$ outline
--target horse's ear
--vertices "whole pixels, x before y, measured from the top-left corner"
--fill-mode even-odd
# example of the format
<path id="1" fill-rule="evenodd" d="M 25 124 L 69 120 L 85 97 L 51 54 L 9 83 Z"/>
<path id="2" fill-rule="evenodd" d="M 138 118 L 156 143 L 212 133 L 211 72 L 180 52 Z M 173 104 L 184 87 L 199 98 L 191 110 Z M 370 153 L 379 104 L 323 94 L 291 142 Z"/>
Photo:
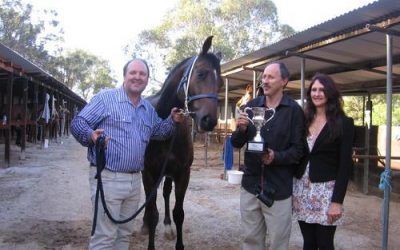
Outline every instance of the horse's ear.
<path id="1" fill-rule="evenodd" d="M 220 62 L 222 58 L 222 54 L 219 50 L 219 52 L 215 53 L 215 55 L 218 59 Z"/>
<path id="2" fill-rule="evenodd" d="M 212 40 L 213 36 L 209 36 L 205 41 L 203 45 L 202 50 L 200 54 L 202 55 L 206 55 L 211 46 L 212 42 Z"/>

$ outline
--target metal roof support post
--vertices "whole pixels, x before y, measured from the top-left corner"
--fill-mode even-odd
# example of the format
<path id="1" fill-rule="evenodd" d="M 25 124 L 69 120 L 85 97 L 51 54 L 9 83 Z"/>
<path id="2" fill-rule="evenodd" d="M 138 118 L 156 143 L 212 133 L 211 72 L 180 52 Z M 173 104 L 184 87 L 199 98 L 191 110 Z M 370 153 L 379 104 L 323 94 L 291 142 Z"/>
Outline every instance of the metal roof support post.
<path id="1" fill-rule="evenodd" d="M 383 227 L 382 250 L 388 250 L 388 233 L 389 213 L 390 195 L 391 189 L 390 185 L 391 167 L 391 145 L 392 113 L 392 51 L 393 46 L 392 43 L 393 39 L 391 34 L 386 34 L 387 56 L 387 75 L 386 86 L 387 90 L 386 99 L 387 104 L 386 115 L 387 119 L 386 124 L 386 144 L 385 167 L 385 172 L 388 174 L 387 185 L 384 185 L 384 195 L 383 218 Z"/>
<path id="2" fill-rule="evenodd" d="M 227 136 L 227 128 L 228 122 L 227 118 L 228 108 L 228 94 L 229 84 L 229 80 L 227 77 L 225 80 L 225 104 L 224 111 L 225 127 L 225 139 Z"/>
<path id="3" fill-rule="evenodd" d="M 305 59 L 303 56 L 301 59 L 301 107 L 304 109 L 305 90 Z"/>
<path id="4" fill-rule="evenodd" d="M 7 97 L 7 101 L 5 115 L 6 115 L 5 120 L 3 117 L 3 123 L 5 126 L 5 152 L 4 157 L 6 165 L 8 168 L 10 166 L 10 162 L 11 132 L 12 111 L 13 101 L 13 89 L 14 79 L 14 75 L 12 72 L 8 74 L 7 88 L 6 93 Z"/>
<path id="5" fill-rule="evenodd" d="M 367 113 L 366 116 L 367 121 L 364 123 L 365 127 L 364 148 L 365 149 L 364 154 L 368 156 L 370 155 L 370 137 L 372 122 L 372 108 L 371 95 L 372 94 L 368 93 L 368 97 L 367 104 L 363 113 Z M 371 159 L 367 158 L 363 160 L 364 171 L 363 176 L 363 192 L 364 194 L 368 194 L 369 171 L 370 160 Z"/>
<path id="6" fill-rule="evenodd" d="M 23 83 L 23 107 L 22 124 L 19 124 L 21 136 L 20 140 L 21 146 L 21 151 L 20 158 L 21 160 L 25 160 L 26 138 L 27 123 L 28 115 L 27 116 L 28 111 L 27 107 L 28 97 L 28 79 L 26 78 L 24 78 Z"/>
<path id="7" fill-rule="evenodd" d="M 33 141 L 36 145 L 37 141 L 38 131 L 39 125 L 38 127 L 37 121 L 39 118 L 38 101 L 39 103 L 39 84 L 36 82 L 32 82 L 34 89 L 33 109 L 33 116 L 30 118 L 34 119 L 35 123 L 34 124 L 34 136 Z"/>
<path id="8" fill-rule="evenodd" d="M 227 78 L 225 78 L 225 104 L 224 111 L 225 127 L 225 140 L 227 137 L 227 117 L 228 101 L 228 95 L 229 83 L 229 79 Z M 224 178 L 226 181 L 227 177 L 227 171 L 224 165 Z"/>
<path id="9" fill-rule="evenodd" d="M 55 119 L 58 119 L 58 122 L 56 122 L 57 129 L 56 127 L 55 131 L 55 135 L 56 143 L 61 143 L 61 138 L 60 121 L 60 117 L 61 113 L 60 112 L 60 108 L 62 104 L 61 96 L 61 92 L 58 92 L 54 95 L 56 95 L 55 109 L 57 113 L 58 118 L 57 116 Z"/>
<path id="10" fill-rule="evenodd" d="M 366 108 L 365 103 L 365 95 L 362 96 L 363 100 L 363 104 L 362 111 L 363 109 L 362 117 L 363 125 L 365 125 L 365 106 Z"/>
<path id="11" fill-rule="evenodd" d="M 68 104 L 68 110 L 69 112 L 67 116 L 68 117 L 67 119 L 68 123 L 67 121 L 67 127 L 66 131 L 68 138 L 69 136 L 70 125 L 73 117 L 73 102 L 72 98 L 69 98 L 68 96 L 68 101 L 67 106 Z M 193 136 L 192 139 L 193 141 Z M 193 126 L 192 127 L 193 129 Z"/>
<path id="12" fill-rule="evenodd" d="M 257 73 L 254 69 L 253 71 L 253 100 L 256 96 L 257 88 Z"/>

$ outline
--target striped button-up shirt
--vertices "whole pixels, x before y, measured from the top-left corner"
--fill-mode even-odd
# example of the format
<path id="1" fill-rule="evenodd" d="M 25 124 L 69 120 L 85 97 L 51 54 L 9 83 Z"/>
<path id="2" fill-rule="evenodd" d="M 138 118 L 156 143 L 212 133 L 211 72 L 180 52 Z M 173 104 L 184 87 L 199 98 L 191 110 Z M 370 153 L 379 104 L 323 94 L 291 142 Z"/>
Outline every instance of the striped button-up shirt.
<path id="1" fill-rule="evenodd" d="M 115 172 L 130 172 L 142 170 L 144 167 L 144 156 L 146 147 L 151 139 L 166 139 L 172 134 L 174 127 L 171 116 L 164 120 L 159 117 L 151 104 L 146 100 L 142 98 L 137 106 L 133 105 L 122 87 L 117 89 L 112 89 L 103 91 L 93 97 L 91 101 L 74 119 L 71 124 L 71 132 L 78 141 L 84 146 L 88 147 L 88 159 L 90 163 L 96 165 L 95 147 L 90 139 L 93 131 L 97 129 L 104 129 L 104 135 L 110 138 L 107 145 L 106 152 L 106 168 Z"/>

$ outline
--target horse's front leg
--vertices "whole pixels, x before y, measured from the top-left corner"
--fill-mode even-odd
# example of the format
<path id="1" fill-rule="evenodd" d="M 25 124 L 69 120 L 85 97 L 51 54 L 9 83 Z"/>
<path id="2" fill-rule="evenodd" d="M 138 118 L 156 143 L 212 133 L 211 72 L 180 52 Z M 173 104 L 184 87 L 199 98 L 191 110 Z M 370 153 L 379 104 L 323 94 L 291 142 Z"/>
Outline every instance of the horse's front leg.
<path id="1" fill-rule="evenodd" d="M 182 230 L 185 214 L 184 215 L 183 204 L 190 177 L 190 171 L 187 171 L 180 176 L 180 178 L 175 180 L 175 196 L 176 200 L 174 209 L 173 210 L 173 217 L 176 227 L 176 232 L 177 236 L 176 243 L 176 249 L 178 250 L 182 250 L 184 249 L 182 233 Z"/>
<path id="2" fill-rule="evenodd" d="M 155 248 L 155 243 L 154 245 L 155 237 L 155 233 L 156 227 L 158 223 L 159 217 L 159 215 L 156 203 L 157 193 L 153 196 L 153 197 L 149 202 L 146 207 L 145 212 L 143 219 L 144 226 L 143 224 L 142 230 L 143 232 L 143 227 L 147 226 L 148 230 L 148 249 L 150 250 L 154 250 Z M 146 200 L 148 199 L 147 198 L 150 194 L 156 183 L 150 175 L 150 174 L 144 171 L 143 174 L 143 182 L 146 195 Z"/>
<path id="3" fill-rule="evenodd" d="M 171 226 L 170 207 L 170 196 L 172 188 L 172 178 L 170 177 L 165 177 L 165 179 L 163 189 L 163 195 L 165 207 L 165 211 L 164 226 L 165 227 L 164 232 L 165 237 L 169 240 L 175 239 L 174 238 L 175 236 Z"/>

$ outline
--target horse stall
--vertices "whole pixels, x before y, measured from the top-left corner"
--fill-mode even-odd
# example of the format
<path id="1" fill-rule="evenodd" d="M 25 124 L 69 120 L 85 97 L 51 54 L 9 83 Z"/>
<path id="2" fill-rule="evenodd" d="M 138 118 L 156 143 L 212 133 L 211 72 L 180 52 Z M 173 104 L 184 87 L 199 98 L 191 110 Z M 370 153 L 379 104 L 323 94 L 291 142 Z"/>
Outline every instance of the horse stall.
<path id="1" fill-rule="evenodd" d="M 383 126 L 377 126 L 373 125 L 368 128 L 368 126 L 356 126 L 354 146 L 354 166 L 352 180 L 361 191 L 365 194 L 373 194 L 378 195 L 382 192 L 379 189 L 379 185 L 381 181 L 381 174 L 386 164 L 385 161 L 385 153 L 386 128 Z M 395 154 L 391 158 L 391 167 L 393 171 L 393 179 L 391 185 L 392 193 L 396 196 L 400 196 L 400 182 L 399 178 L 400 174 L 400 156 L 398 152 L 400 152 L 400 140 L 394 136 L 390 141 L 392 149 Z M 395 135 L 399 135 L 399 126 L 392 128 Z"/>
<path id="2" fill-rule="evenodd" d="M 23 160 L 25 159 L 25 151 L 27 147 L 27 143 L 35 144 L 40 143 L 43 147 L 48 146 L 48 140 L 57 140 L 57 137 L 68 135 L 68 128 L 71 118 L 71 112 L 74 107 L 83 107 L 85 101 L 69 89 L 63 84 L 44 71 L 4 45 L 0 44 L 0 116 L 1 120 L 0 127 L 0 144 L 4 149 L 0 155 L 4 160 L 0 161 L 2 166 L 9 166 L 11 159 L 11 152 Z"/>

